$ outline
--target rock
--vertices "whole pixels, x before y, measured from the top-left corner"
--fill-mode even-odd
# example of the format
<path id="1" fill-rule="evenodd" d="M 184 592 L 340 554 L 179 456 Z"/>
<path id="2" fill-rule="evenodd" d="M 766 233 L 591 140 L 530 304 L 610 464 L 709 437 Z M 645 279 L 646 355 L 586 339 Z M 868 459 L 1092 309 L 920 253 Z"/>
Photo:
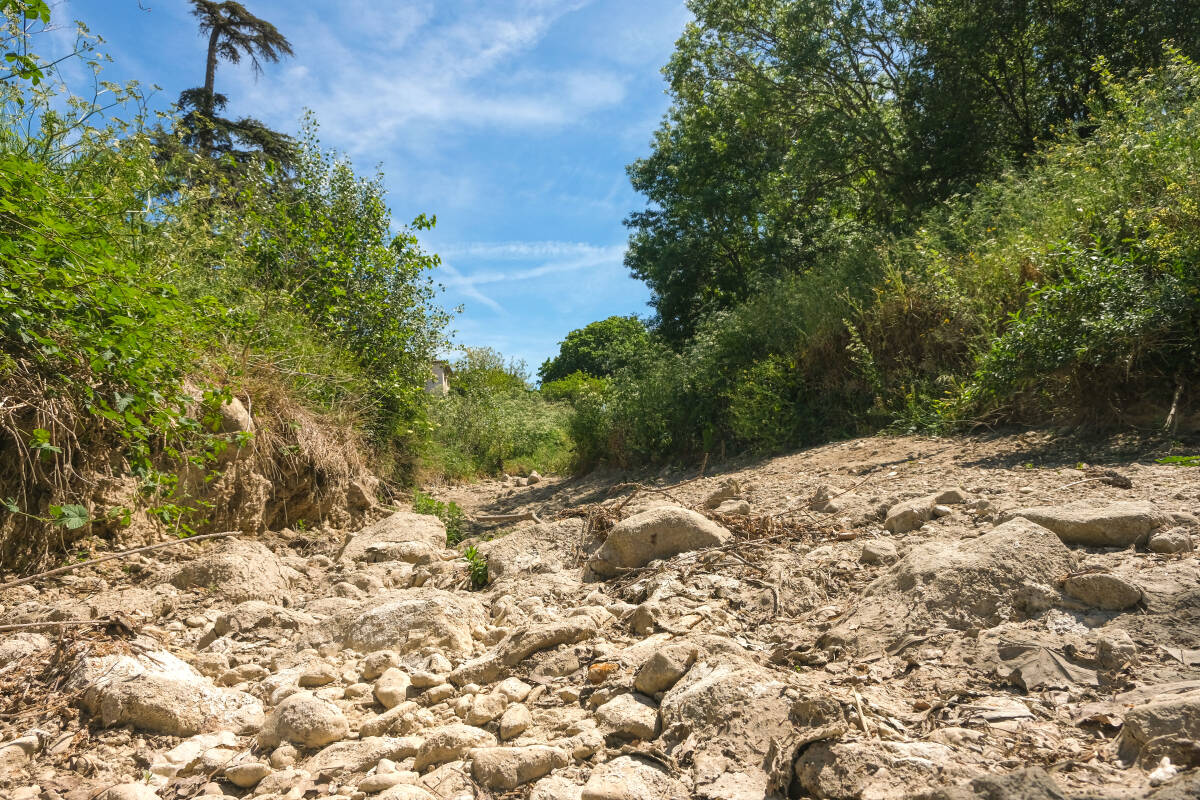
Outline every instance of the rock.
<path id="1" fill-rule="evenodd" d="M 375 736 L 381 736 L 389 733 L 403 735 L 411 732 L 418 726 L 417 713 L 420 709 L 414 701 L 405 701 L 381 714 L 362 723 L 359 729 L 360 735 L 364 737 Z"/>
<path id="2" fill-rule="evenodd" d="M 534 653 L 564 644 L 573 644 L 593 636 L 596 632 L 596 624 L 588 617 L 573 617 L 562 621 L 543 625 L 525 626 L 510 634 L 500 643 L 498 650 L 500 661 L 506 666 L 515 666 Z M 454 672 L 450 677 L 454 680 Z"/>
<path id="3" fill-rule="evenodd" d="M 271 767 L 261 762 L 252 761 L 238 763 L 225 768 L 224 773 L 225 779 L 242 789 L 248 789 L 255 786 L 273 772 Z"/>
<path id="4" fill-rule="evenodd" d="M 417 565 L 429 565 L 442 561 L 446 550 L 441 544 L 436 546 L 425 542 L 382 542 L 368 546 L 364 554 L 364 560 L 371 563 L 392 562 L 401 562 Z"/>
<path id="5" fill-rule="evenodd" d="M 888 509 L 884 524 L 885 529 L 893 533 L 905 533 L 919 528 L 934 516 L 936 507 L 965 503 L 968 496 L 960 489 L 951 488 L 942 490 L 934 494 L 899 503 Z"/>
<path id="6" fill-rule="evenodd" d="M 407 694 L 411 681 L 407 673 L 395 667 L 389 667 L 377 679 L 374 686 L 374 696 L 386 709 L 390 709 L 404 702 L 407 698 Z"/>
<path id="7" fill-rule="evenodd" d="M 683 644 L 669 644 L 655 651 L 639 669 L 635 675 L 634 688 L 645 695 L 652 696 L 659 692 L 668 690 L 683 677 L 696 659 L 697 651 L 694 646 Z"/>
<path id="8" fill-rule="evenodd" d="M 289 768 L 275 772 L 263 779 L 256 788 L 253 794 L 257 796 L 265 796 L 282 800 L 299 800 L 307 795 L 313 787 L 312 775 L 305 770 L 293 769 Z"/>
<path id="9" fill-rule="evenodd" d="M 515 738 L 525 731 L 532 723 L 531 711 L 524 704 L 514 703 L 505 709 L 499 724 L 499 734 L 501 740 L 509 740 Z"/>
<path id="10" fill-rule="evenodd" d="M 897 547 L 887 539 L 868 540 L 863 546 L 859 560 L 863 563 L 875 565 L 888 565 L 894 563 L 898 558 Z"/>
<path id="11" fill-rule="evenodd" d="M 1174 763 L 1186 767 L 1194 766 L 1200 754 L 1196 753 L 1196 743 L 1200 738 L 1200 689 L 1159 699 L 1134 707 L 1125 714 L 1120 754 L 1123 761 L 1136 762 L 1145 769 L 1151 769 L 1166 756 Z"/>
<path id="12" fill-rule="evenodd" d="M 1088 573 L 1068 577 L 1063 584 L 1064 591 L 1069 595 L 1093 607 L 1104 610 L 1119 611 L 1135 606 L 1141 601 L 1143 594 L 1141 589 L 1114 575 L 1103 573 Z"/>
<path id="13" fill-rule="evenodd" d="M 362 773 L 374 767 L 383 760 L 401 760 L 415 756 L 421 744 L 421 739 L 417 737 L 388 737 L 370 736 L 357 740 L 338 741 L 325 747 L 306 761 L 303 766 L 306 771 L 314 775 L 340 773 Z"/>
<path id="14" fill-rule="evenodd" d="M 749 502 L 744 500 L 729 500 L 722 503 L 715 509 L 715 513 L 734 516 L 748 516 L 751 512 L 751 506 Z"/>
<path id="15" fill-rule="evenodd" d="M 1039 767 L 1034 767 L 1007 774 L 979 776 L 962 785 L 921 794 L 919 800 L 1066 800 L 1067 796 L 1049 774 Z"/>
<path id="16" fill-rule="evenodd" d="M 778 742 L 794 734 L 796 726 L 791 717 L 793 702 L 786 685 L 770 671 L 751 662 L 736 661 L 718 664 L 697 661 L 674 687 L 663 696 L 660 706 L 662 725 L 661 741 L 668 752 L 688 741 L 696 762 L 716 765 L 696 776 L 695 793 L 700 796 L 731 798 L 770 796 L 769 786 L 781 785 L 785 788 L 790 778 L 791 763 L 779 766 L 787 775 L 767 771 L 763 766 L 774 762 L 768 755 L 775 752 Z"/>
<path id="17" fill-rule="evenodd" d="M 634 694 L 622 694 L 603 704 L 595 712 L 596 721 L 605 733 L 622 738 L 652 740 L 658 735 L 660 728 L 658 710 L 648 698 Z"/>
<path id="18" fill-rule="evenodd" d="M 535 485 L 541 482 L 543 478 L 537 471 L 532 471 L 527 478 L 527 485 Z"/>
<path id="19" fill-rule="evenodd" d="M 842 645 L 864 652 L 885 649 L 910 630 L 943 626 L 962 631 L 973 627 L 988 628 L 1019 616 L 1030 585 L 1053 585 L 1061 575 L 1073 572 L 1074 557 L 1054 533 L 1026 519 L 1015 518 L 974 539 L 949 541 L 936 540 L 915 546 L 903 558 L 868 585 L 854 608 L 817 642 L 821 646 Z"/>
<path id="20" fill-rule="evenodd" d="M 1158 530 L 1150 535 L 1147 544 L 1148 549 L 1157 553 L 1170 554 L 1193 551 L 1193 543 L 1190 535 L 1185 528 L 1180 527 L 1167 530 Z M 0 657 L 0 663 L 4 663 L 2 657 Z"/>
<path id="21" fill-rule="evenodd" d="M 291 695 L 274 708 L 268 716 L 259 735 L 260 746 L 273 747 L 283 741 L 307 748 L 317 748 L 345 738 L 349 733 L 349 723 L 339 708 L 331 702 L 318 698 L 305 690 Z"/>
<path id="22" fill-rule="evenodd" d="M 715 509 L 724 503 L 728 501 L 740 498 L 742 494 L 742 489 L 740 483 L 735 479 L 730 478 L 723 481 L 718 488 L 711 492 L 706 498 L 703 503 L 704 509 Z"/>
<path id="23" fill-rule="evenodd" d="M 683 784 L 667 775 L 661 768 L 651 762 L 630 756 L 621 756 L 605 763 L 593 770 L 582 790 L 579 800 L 686 800 L 691 795 Z"/>
<path id="24" fill-rule="evenodd" d="M 1126 631 L 1118 629 L 1102 631 L 1097 639 L 1097 661 L 1102 669 L 1118 670 L 1128 665 L 1137 663 L 1137 646 Z"/>
<path id="25" fill-rule="evenodd" d="M 298 678 L 298 686 L 305 688 L 313 688 L 327 685 L 337 680 L 338 676 L 336 670 L 329 664 L 325 662 L 316 662 L 305 669 Z"/>
<path id="26" fill-rule="evenodd" d="M 504 712 L 506 705 L 506 701 L 502 694 L 478 694 L 473 698 L 464 720 L 469 724 L 479 726 L 484 725 L 500 717 Z"/>
<path id="27" fill-rule="evenodd" d="M 446 532 L 444 524 L 435 516 L 403 511 L 399 511 L 364 528 L 351 536 L 340 554 L 340 561 L 349 562 L 365 560 L 367 551 L 371 546 L 386 543 L 421 542 L 440 548 L 446 545 Z"/>
<path id="28" fill-rule="evenodd" d="M 180 589 L 194 588 L 211 589 L 233 602 L 255 600 L 277 603 L 289 600 L 293 594 L 293 587 L 303 578 L 299 573 L 287 566 L 261 543 L 230 537 L 219 541 L 193 560 L 185 564 L 170 576 L 169 583 Z"/>
<path id="29" fill-rule="evenodd" d="M 391 649 L 402 655 L 411 652 L 434 649 L 460 655 L 469 654 L 473 647 L 472 628 L 482 626 L 484 619 L 482 607 L 474 598 L 434 588 L 417 588 L 404 591 L 395 598 L 378 602 L 363 610 L 356 610 L 337 617 L 332 624 L 334 638 L 345 647 L 366 652 L 383 649 Z"/>
<path id="30" fill-rule="evenodd" d="M 289 744 L 283 744 L 273 750 L 268 760 L 272 767 L 276 769 L 286 769 L 292 767 L 298 761 L 299 751 L 293 746 Z"/>
<path id="31" fill-rule="evenodd" d="M 387 669 L 400 666 L 401 662 L 398 654 L 390 650 L 384 650 L 369 654 L 363 659 L 360 665 L 360 675 L 365 680 L 374 680 L 380 677 Z"/>
<path id="32" fill-rule="evenodd" d="M 458 723 L 437 727 L 424 732 L 425 740 L 416 754 L 414 768 L 419 771 L 432 766 L 462 758 L 467 751 L 475 748 L 496 746 L 497 742 L 494 736 L 483 729 Z"/>
<path id="33" fill-rule="evenodd" d="M 229 730 L 239 733 L 254 733 L 263 721 L 263 708 L 258 700 L 243 692 L 218 688 L 188 665 L 169 653 L 151 650 L 134 657 L 117 655 L 81 658 L 74 666 L 65 688 L 82 692 L 81 703 L 106 726 L 131 724 L 140 730 L 172 736 L 187 737 L 202 733 Z"/>
<path id="34" fill-rule="evenodd" d="M 667 558 L 681 553 L 725 544 L 732 535 L 725 529 L 694 511 L 674 506 L 661 506 L 640 513 L 619 522 L 610 531 L 604 543 L 587 565 L 593 574 L 606 578 L 619 574 L 621 569 L 643 566 L 653 560 Z"/>
<path id="35" fill-rule="evenodd" d="M 393 771 L 385 773 L 378 773 L 367 776 L 358 782 L 358 790 L 370 794 L 384 791 L 398 785 L 416 785 L 420 774 L 410 771 Z"/>
<path id="36" fill-rule="evenodd" d="M 931 742 L 890 742 L 820 741 L 804 749 L 795 763 L 795 778 L 800 787 L 811 796 L 833 800 L 857 800 L 864 797 L 901 797 L 909 794 L 908 787 L 936 785 L 947 779 L 953 780 L 958 772 L 964 779 L 968 774 L 960 768 L 955 769 L 951 747 Z M 1016 800 L 1023 795 L 1000 794 L 994 800 Z"/>
<path id="37" fill-rule="evenodd" d="M 147 783 L 124 783 L 110 787 L 99 796 L 99 800 L 161 800 L 155 788 Z"/>
<path id="38" fill-rule="evenodd" d="M 489 577 L 493 584 L 506 579 L 519 579 L 531 575 L 557 575 L 574 563 L 575 550 L 583 533 L 584 520 L 575 518 L 544 523 L 520 529 L 478 545 L 478 552 L 487 559 L 489 567 Z"/>
<path id="39" fill-rule="evenodd" d="M 505 697 L 510 702 L 521 702 L 525 700 L 531 692 L 532 688 L 529 684 L 515 677 L 510 677 L 502 681 L 494 687 L 494 691 Z"/>
<path id="40" fill-rule="evenodd" d="M 376 800 L 438 800 L 440 799 L 419 786 L 406 784 L 400 784 L 392 787 L 377 796 Z"/>
<path id="41" fill-rule="evenodd" d="M 1170 522 L 1170 517 L 1148 502 L 1117 502 L 1098 508 L 1087 501 L 1076 501 L 1063 506 L 1049 506 L 1021 509 L 1010 512 L 1009 516 L 1022 517 L 1052 530 L 1064 543 L 1098 547 L 1126 547 L 1146 541 L 1152 532 Z"/>
<path id="42" fill-rule="evenodd" d="M 1151 786 L 1158 786 L 1174 779 L 1178 774 L 1178 770 L 1171 762 L 1169 758 L 1164 756 L 1157 767 L 1148 775 L 1148 781 Z"/>
<path id="43" fill-rule="evenodd" d="M 530 788 L 529 800 L 580 800 L 582 787 L 565 778 L 557 776 L 549 776 L 538 781 Z"/>
<path id="44" fill-rule="evenodd" d="M 570 761 L 569 754 L 559 748 L 539 745 L 524 747 L 492 747 L 478 748 L 470 751 L 473 778 L 487 789 L 507 791 L 545 776 L 553 769 L 566 766 Z"/>
<path id="45" fill-rule="evenodd" d="M 21 659 L 34 654 L 51 646 L 50 640 L 41 634 L 25 632 L 15 632 L 7 635 L 0 643 L 0 668 Z"/>

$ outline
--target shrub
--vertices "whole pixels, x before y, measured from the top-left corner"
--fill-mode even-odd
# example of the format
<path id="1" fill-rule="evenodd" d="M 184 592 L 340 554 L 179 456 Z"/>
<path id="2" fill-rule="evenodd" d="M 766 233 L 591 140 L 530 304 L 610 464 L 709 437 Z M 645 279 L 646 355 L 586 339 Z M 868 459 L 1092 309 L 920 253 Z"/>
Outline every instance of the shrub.
<path id="1" fill-rule="evenodd" d="M 454 547 L 464 538 L 466 518 L 460 507 L 454 502 L 445 503 L 419 490 L 414 490 L 412 504 L 415 513 L 436 516 L 442 521 L 446 528 L 446 541 L 447 547 Z"/>

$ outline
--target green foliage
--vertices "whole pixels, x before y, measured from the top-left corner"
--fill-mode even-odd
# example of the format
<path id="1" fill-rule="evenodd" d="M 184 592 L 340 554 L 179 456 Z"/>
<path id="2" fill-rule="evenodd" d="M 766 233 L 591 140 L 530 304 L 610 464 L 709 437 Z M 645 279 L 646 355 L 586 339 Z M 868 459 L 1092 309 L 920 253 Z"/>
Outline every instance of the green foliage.
<path id="1" fill-rule="evenodd" d="M 450 387 L 460 395 L 511 394 L 528 390 L 528 371 L 524 362 L 508 360 L 496 350 L 484 347 L 469 347 L 464 349 L 462 357 L 451 366 Z"/>
<path id="2" fill-rule="evenodd" d="M 1157 459 L 1157 463 L 1174 466 L 1185 467 L 1200 467 L 1200 455 L 1194 455 L 1190 456 L 1169 456 Z"/>
<path id="3" fill-rule="evenodd" d="M 479 554 L 476 546 L 468 546 L 464 551 L 463 557 L 467 561 L 470 580 L 472 587 L 477 590 L 485 588 L 489 582 L 488 565 L 486 558 Z"/>
<path id="4" fill-rule="evenodd" d="M 581 373 L 602 378 L 610 376 L 634 362 L 649 346 L 648 333 L 644 323 L 636 317 L 613 316 L 603 320 L 591 323 L 583 328 L 571 331 L 560 345 L 558 355 L 542 364 L 538 372 L 540 380 L 544 383 L 561 380 L 576 373 Z"/>
<path id="5" fill-rule="evenodd" d="M 437 516 L 446 527 L 446 541 L 447 547 L 453 547 L 461 541 L 465 534 L 465 515 L 455 502 L 444 503 L 419 490 L 414 490 L 412 504 L 415 513 Z"/>
<path id="6" fill-rule="evenodd" d="M 605 378 L 598 378 L 581 371 L 577 371 L 560 379 L 542 383 L 539 391 L 542 397 L 549 401 L 568 401 L 575 404 L 583 395 L 591 393 L 603 393 L 608 382 Z"/>
<path id="7" fill-rule="evenodd" d="M 28 51 L 28 39 L 31 33 L 28 25 L 32 22 L 39 23 L 43 26 L 49 26 L 51 13 L 48 3 L 43 0 L 0 0 L 0 17 L 8 21 L 4 31 L 0 33 L 1 39 L 0 49 L 7 49 L 2 58 L 10 70 L 8 74 L 0 75 L 0 82 L 16 78 L 30 81 L 35 86 L 41 83 L 46 76 L 43 66 L 38 57 Z"/>

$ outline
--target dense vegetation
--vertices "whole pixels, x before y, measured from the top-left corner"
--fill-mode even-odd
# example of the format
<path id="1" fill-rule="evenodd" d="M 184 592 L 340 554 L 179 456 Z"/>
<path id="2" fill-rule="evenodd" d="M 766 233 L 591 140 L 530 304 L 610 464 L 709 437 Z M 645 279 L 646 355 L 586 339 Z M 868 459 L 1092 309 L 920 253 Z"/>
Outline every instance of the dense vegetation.
<path id="1" fill-rule="evenodd" d="M 987 3 L 911 0 L 865 3 L 836 0 L 692 0 L 696 21 L 686 30 L 666 71 L 674 101 L 646 156 L 628 169 L 649 206 L 631 216 L 627 266 L 652 289 L 651 338 L 634 362 L 598 381 L 575 375 L 573 432 L 581 461 L 634 462 L 744 449 L 775 450 L 881 428 L 937 430 L 983 422 L 1162 425 L 1171 407 L 1188 409 L 1200 370 L 1200 222 L 1196 173 L 1200 103 L 1200 21 L 1187 3 L 1092 0 Z"/>
<path id="2" fill-rule="evenodd" d="M 105 83 L 90 39 L 80 36 L 75 57 L 91 66 L 96 81 L 83 96 L 71 92 L 57 70 L 29 50 L 50 20 L 45 3 L 5 0 L 1 45 L 14 69 L 0 84 L 0 378 L 5 388 L 0 409 L 0 495 L 6 536 L 17 519 L 60 521 L 66 528 L 84 525 L 81 477 L 99 459 L 107 470 L 139 476 L 146 503 L 183 527 L 204 514 L 181 491 L 182 474 L 216 469 L 223 449 L 243 443 L 220 431 L 217 411 L 233 397 L 257 396 L 299 404 L 360 431 L 362 442 L 376 451 L 379 471 L 394 479 L 412 475 L 418 450 L 432 428 L 423 389 L 434 354 L 444 347 L 447 315 L 436 306 L 429 271 L 439 260 L 419 247 L 415 232 L 434 223 L 422 216 L 406 227 L 394 227 L 384 202 L 381 177 L 361 178 L 347 160 L 322 148 L 311 117 L 298 139 L 275 134 L 247 123 L 204 119 L 216 106 L 200 104 L 183 116 L 147 115 L 137 87 Z M 258 39 L 213 37 L 225 60 L 239 52 L 263 55 Z M 225 13 L 239 4 L 196 2 L 197 11 Z M 271 44 L 277 56 L 291 52 L 277 30 Z M 281 141 L 287 144 L 286 162 L 273 157 Z M 247 14 L 240 25 L 268 25 Z"/>

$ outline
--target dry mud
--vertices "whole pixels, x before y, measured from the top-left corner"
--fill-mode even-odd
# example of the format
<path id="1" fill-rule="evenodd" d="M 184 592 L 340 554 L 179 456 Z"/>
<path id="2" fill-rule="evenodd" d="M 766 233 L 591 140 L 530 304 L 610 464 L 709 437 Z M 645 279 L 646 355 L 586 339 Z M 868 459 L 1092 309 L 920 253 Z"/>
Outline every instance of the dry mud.
<path id="1" fill-rule="evenodd" d="M 128 800 L 194 797 L 603 800 L 790 798 L 1157 798 L 1200 797 L 1200 572 L 1197 556 L 1200 469 L 1157 464 L 1151 451 L 1094 448 L 1030 434 L 982 439 L 873 438 L 841 443 L 765 461 L 726 465 L 717 473 L 596 474 L 580 479 L 510 479 L 436 491 L 472 515 L 471 539 L 449 550 L 439 521 L 401 509 L 376 509 L 374 522 L 358 531 L 294 530 L 184 545 L 0 592 L 0 797 Z M 489 584 L 476 592 L 460 550 L 471 544 L 488 563 Z"/>

